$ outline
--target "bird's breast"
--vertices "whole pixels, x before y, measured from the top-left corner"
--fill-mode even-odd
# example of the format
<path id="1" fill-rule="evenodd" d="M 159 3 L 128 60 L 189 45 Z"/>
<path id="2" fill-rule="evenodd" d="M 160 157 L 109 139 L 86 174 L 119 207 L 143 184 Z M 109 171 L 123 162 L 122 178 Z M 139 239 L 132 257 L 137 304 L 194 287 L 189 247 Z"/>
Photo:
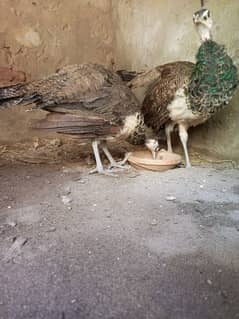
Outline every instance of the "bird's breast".
<path id="1" fill-rule="evenodd" d="M 169 112 L 169 116 L 172 121 L 178 123 L 187 123 L 189 127 L 190 126 L 196 126 L 204 122 L 209 118 L 205 116 L 204 115 L 203 117 L 201 113 L 192 112 L 192 111 L 188 106 L 187 96 L 186 95 L 184 89 L 180 88 L 176 93 L 174 98 L 172 102 L 169 104 L 167 108 Z"/>

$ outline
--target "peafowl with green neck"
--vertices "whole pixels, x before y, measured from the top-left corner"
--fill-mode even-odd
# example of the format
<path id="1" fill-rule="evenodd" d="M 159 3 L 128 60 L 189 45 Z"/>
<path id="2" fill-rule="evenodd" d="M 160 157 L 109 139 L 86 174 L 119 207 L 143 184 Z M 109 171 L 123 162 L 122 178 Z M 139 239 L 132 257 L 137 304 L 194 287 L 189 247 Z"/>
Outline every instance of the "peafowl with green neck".
<path id="1" fill-rule="evenodd" d="M 150 126 L 157 134 L 164 126 L 167 140 L 168 151 L 172 152 L 171 133 L 176 125 L 178 126 L 180 139 L 183 146 L 187 168 L 191 166 L 189 158 L 187 146 L 188 136 L 188 128 L 192 126 L 196 126 L 203 123 L 224 107 L 229 104 L 238 85 L 238 76 L 237 69 L 232 60 L 228 55 L 224 46 L 220 45 L 212 40 L 211 31 L 213 22 L 210 11 L 206 9 L 202 9 L 193 14 L 193 21 L 202 41 L 201 45 L 196 56 L 196 64 L 185 61 L 179 61 L 159 66 L 149 71 L 139 75 L 129 82 L 129 86 L 133 88 L 148 85 L 148 87 L 142 107 L 142 111 L 146 125 Z"/>
<path id="2" fill-rule="evenodd" d="M 198 112 L 208 114 L 213 114 L 217 112 L 222 108 L 229 103 L 238 84 L 238 78 L 237 69 L 232 60 L 227 54 L 224 46 L 218 44 L 211 40 L 206 40 L 199 48 L 196 58 L 196 64 L 193 70 L 187 93 L 188 99 L 188 105 L 192 110 L 194 112 Z"/>

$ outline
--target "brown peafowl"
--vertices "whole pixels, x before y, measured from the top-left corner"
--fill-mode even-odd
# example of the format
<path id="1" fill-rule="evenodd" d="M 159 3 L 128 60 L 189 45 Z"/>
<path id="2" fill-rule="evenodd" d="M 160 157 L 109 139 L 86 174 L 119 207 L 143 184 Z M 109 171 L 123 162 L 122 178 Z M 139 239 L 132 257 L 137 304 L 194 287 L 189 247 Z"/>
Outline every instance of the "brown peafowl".
<path id="1" fill-rule="evenodd" d="M 25 84 L 16 85 L 4 88 L 0 88 L 0 108 L 11 107 L 18 105 L 29 104 L 34 103 L 36 107 L 46 110 L 50 112 L 45 119 L 36 124 L 35 127 L 39 129 L 56 132 L 60 134 L 65 134 L 78 136 L 82 139 L 91 140 L 96 162 L 96 172 L 104 174 L 111 174 L 111 170 L 104 170 L 101 160 L 98 147 L 101 142 L 103 151 L 110 162 L 111 167 L 121 167 L 121 164 L 116 162 L 111 155 L 105 142 L 111 138 L 124 139 L 133 144 L 145 144 L 155 157 L 158 147 L 158 142 L 152 138 L 150 130 L 145 125 L 143 116 L 140 111 L 140 107 L 139 103 L 132 92 L 117 74 L 98 64 L 84 64 L 65 67 L 56 73 L 45 78 Z"/>

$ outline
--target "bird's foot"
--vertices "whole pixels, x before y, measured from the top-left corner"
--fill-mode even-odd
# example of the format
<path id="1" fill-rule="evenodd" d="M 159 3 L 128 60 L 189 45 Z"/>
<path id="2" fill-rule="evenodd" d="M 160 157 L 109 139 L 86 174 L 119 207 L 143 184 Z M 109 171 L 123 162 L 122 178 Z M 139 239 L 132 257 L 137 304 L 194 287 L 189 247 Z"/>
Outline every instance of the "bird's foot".
<path id="1" fill-rule="evenodd" d="M 126 170 L 130 168 L 130 166 L 125 164 L 123 164 L 120 162 L 114 162 L 116 163 L 111 163 L 108 167 L 109 170 L 111 170 L 115 168 L 116 169 L 122 170 Z"/>
<path id="2" fill-rule="evenodd" d="M 95 173 L 102 175 L 114 177 L 118 177 L 119 176 L 115 174 L 112 170 L 108 169 L 100 169 L 96 167 L 97 168 L 92 169 L 89 173 L 90 174 L 97 174 Z"/>
<path id="3" fill-rule="evenodd" d="M 116 168 L 125 170 L 125 169 L 129 169 L 131 167 L 125 163 L 127 162 L 130 155 L 131 155 L 130 151 L 129 153 L 127 153 L 122 161 L 117 162 L 115 161 L 111 162 L 109 166 L 108 165 L 108 169 Z"/>

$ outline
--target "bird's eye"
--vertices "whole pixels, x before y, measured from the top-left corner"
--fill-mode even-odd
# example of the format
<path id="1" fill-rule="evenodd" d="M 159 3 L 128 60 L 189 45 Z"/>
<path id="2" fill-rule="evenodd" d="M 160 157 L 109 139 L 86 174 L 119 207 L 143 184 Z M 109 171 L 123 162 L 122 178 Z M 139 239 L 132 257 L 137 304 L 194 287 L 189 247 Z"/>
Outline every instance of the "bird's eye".
<path id="1" fill-rule="evenodd" d="M 207 20 L 207 17 L 205 15 L 203 19 L 206 20 Z"/>

